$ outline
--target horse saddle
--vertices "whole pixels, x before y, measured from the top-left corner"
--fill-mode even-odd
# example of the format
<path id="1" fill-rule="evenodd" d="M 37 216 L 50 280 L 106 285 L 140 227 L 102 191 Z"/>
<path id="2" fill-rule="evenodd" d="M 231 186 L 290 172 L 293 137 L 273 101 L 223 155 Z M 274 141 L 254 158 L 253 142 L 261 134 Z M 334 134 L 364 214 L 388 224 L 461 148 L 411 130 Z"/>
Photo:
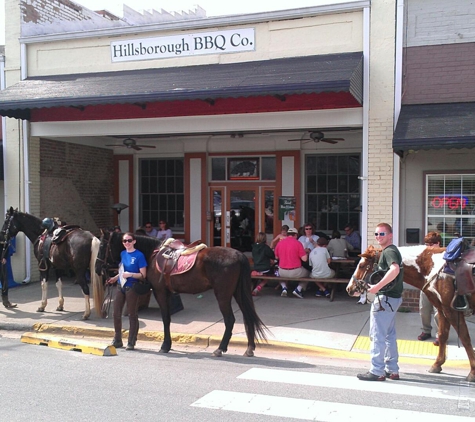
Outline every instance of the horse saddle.
<path id="1" fill-rule="evenodd" d="M 39 237 L 38 250 L 38 266 L 40 271 L 46 271 L 48 268 L 48 262 L 50 258 L 50 251 L 52 244 L 52 236 L 45 232 Z"/>
<path id="2" fill-rule="evenodd" d="M 201 240 L 196 241 L 187 246 L 178 240 L 172 238 L 167 240 L 159 250 L 156 256 L 156 262 L 157 268 L 164 277 L 168 288 L 172 291 L 170 277 L 174 275 L 182 274 L 190 270 L 194 266 L 198 252 L 207 247 Z"/>
<path id="3" fill-rule="evenodd" d="M 73 232 L 77 230 L 81 230 L 80 226 L 76 225 L 64 225 L 66 226 L 59 227 L 53 231 L 52 242 L 56 245 L 57 245 L 63 242 L 66 238 L 69 235 Z"/>
<path id="4" fill-rule="evenodd" d="M 453 262 L 448 263 L 449 268 L 452 270 L 456 281 L 456 287 L 458 295 L 462 295 L 469 294 L 475 292 L 475 282 L 474 278 L 475 266 L 475 249 L 467 249 L 462 255 L 459 259 Z"/>

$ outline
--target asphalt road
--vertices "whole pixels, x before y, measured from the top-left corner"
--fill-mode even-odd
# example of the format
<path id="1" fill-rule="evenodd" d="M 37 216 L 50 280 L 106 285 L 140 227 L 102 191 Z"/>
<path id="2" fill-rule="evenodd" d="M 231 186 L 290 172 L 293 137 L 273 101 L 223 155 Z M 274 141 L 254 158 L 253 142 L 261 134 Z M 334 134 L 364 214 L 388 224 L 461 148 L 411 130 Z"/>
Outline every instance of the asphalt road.
<path id="1" fill-rule="evenodd" d="M 460 421 L 475 417 L 475 388 L 464 381 L 465 370 L 450 370 L 442 374 L 429 374 L 424 367 L 408 366 L 401 372 L 402 380 L 372 383 L 356 380 L 355 373 L 367 370 L 367 360 L 346 360 L 300 354 L 262 354 L 249 359 L 231 352 L 222 358 L 211 358 L 211 350 L 204 348 L 176 347 L 168 354 L 158 354 L 159 345 L 149 342 L 139 343 L 139 350 L 130 352 L 119 348 L 117 356 L 96 356 L 22 343 L 17 332 L 0 332 L 0 349 L 2 368 L 2 421 L 75 421 L 79 420 L 102 421 L 251 421 L 318 420 L 322 421 L 367 420 L 372 415 L 379 414 L 384 421 L 423 418 L 433 421 Z"/>

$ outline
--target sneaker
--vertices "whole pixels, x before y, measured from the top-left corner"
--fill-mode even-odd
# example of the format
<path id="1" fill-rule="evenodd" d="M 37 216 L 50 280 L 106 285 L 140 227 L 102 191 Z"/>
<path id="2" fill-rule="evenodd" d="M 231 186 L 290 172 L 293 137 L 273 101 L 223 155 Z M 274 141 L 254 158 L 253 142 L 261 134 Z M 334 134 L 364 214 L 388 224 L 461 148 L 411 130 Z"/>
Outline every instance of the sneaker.
<path id="1" fill-rule="evenodd" d="M 324 297 L 325 295 L 325 293 L 323 291 L 319 290 L 318 289 L 315 295 L 317 297 Z"/>
<path id="2" fill-rule="evenodd" d="M 386 371 L 385 372 L 385 377 L 392 380 L 400 380 L 400 377 L 398 373 L 390 373 Z"/>
<path id="3" fill-rule="evenodd" d="M 386 376 L 384 375 L 378 376 L 368 371 L 367 373 L 362 374 L 358 374 L 357 377 L 358 379 L 366 381 L 384 381 L 386 380 Z"/>
<path id="4" fill-rule="evenodd" d="M 324 292 L 325 297 L 330 297 L 331 295 L 330 291 L 326 290 Z"/>
<path id="5" fill-rule="evenodd" d="M 418 337 L 419 342 L 420 341 L 424 341 L 430 338 L 431 338 L 431 334 L 429 333 L 422 332 Z"/>
<path id="6" fill-rule="evenodd" d="M 296 289 L 293 292 L 293 294 L 297 297 L 301 299 L 303 299 L 303 294 L 300 290 Z"/>
<path id="7" fill-rule="evenodd" d="M 281 293 L 281 297 L 287 297 L 287 289 L 285 288 L 283 288 Z"/>
<path id="8" fill-rule="evenodd" d="M 259 289 L 255 288 L 252 292 L 252 296 L 257 296 L 258 292 L 259 294 Z"/>

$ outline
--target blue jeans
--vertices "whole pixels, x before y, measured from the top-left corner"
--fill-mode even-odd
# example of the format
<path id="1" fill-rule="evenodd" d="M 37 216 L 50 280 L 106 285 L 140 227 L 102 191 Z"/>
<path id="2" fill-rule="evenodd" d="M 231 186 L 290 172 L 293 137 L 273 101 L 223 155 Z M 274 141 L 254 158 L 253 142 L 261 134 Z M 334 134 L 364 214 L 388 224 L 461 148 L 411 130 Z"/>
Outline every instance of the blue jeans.
<path id="1" fill-rule="evenodd" d="M 385 371 L 392 373 L 399 373 L 398 358 L 398 353 L 395 324 L 396 314 L 398 309 L 402 302 L 402 298 L 393 298 L 383 295 L 377 295 L 371 307 L 370 322 L 370 333 L 371 347 L 370 351 L 371 357 L 371 365 L 370 372 L 378 376 L 384 375 Z"/>

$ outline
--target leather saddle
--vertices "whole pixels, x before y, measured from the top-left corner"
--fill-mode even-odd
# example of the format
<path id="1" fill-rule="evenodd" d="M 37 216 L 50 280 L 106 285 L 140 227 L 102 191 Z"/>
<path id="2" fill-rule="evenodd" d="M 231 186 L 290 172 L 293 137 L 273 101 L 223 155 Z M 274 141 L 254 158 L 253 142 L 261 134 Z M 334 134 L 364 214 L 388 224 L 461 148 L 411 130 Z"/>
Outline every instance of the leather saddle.
<path id="1" fill-rule="evenodd" d="M 449 268 L 453 271 L 456 285 L 456 294 L 452 302 L 452 306 L 455 310 L 464 311 L 469 307 L 468 303 L 465 297 L 465 295 L 475 292 L 475 249 L 469 249 L 462 253 L 462 255 L 459 259 L 453 262 L 449 263 Z"/>
<path id="2" fill-rule="evenodd" d="M 63 242 L 66 238 L 68 236 L 73 232 L 77 230 L 83 230 L 77 225 L 66 225 L 57 228 L 53 231 L 52 242 L 57 245 Z"/>
<path id="3" fill-rule="evenodd" d="M 53 230 L 52 234 L 46 230 L 41 234 L 39 238 L 38 251 L 38 266 L 40 271 L 47 271 L 49 267 L 48 266 L 48 262 L 53 262 L 52 255 L 52 248 L 62 243 L 72 233 L 77 230 L 81 230 L 80 226 L 74 225 L 70 225 L 68 226 L 58 227 Z"/>
<path id="4" fill-rule="evenodd" d="M 207 247 L 201 240 L 194 241 L 190 244 L 186 245 L 179 240 L 170 238 L 163 244 L 157 253 L 156 258 L 156 262 L 157 268 L 165 279 L 166 285 L 169 290 L 173 292 L 171 285 L 171 281 L 170 277 L 174 275 L 182 274 L 192 269 L 196 261 L 196 258 L 199 251 Z"/>

